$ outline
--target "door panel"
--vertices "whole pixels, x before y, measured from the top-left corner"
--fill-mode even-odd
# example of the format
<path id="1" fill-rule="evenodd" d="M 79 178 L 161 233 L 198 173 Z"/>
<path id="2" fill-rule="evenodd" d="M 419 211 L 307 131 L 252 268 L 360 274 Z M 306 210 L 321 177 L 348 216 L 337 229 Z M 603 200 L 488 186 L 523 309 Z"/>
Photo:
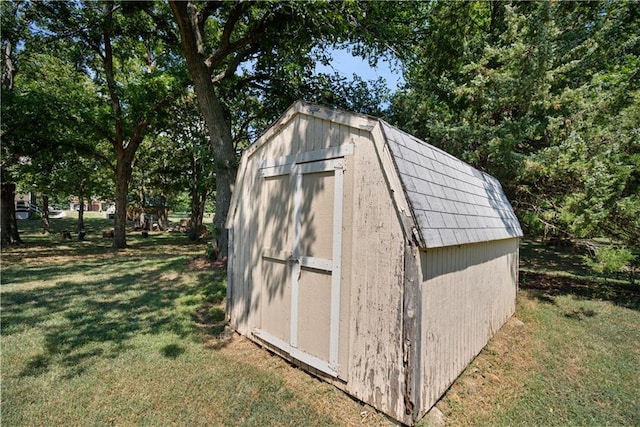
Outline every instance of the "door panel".
<path id="1" fill-rule="evenodd" d="M 300 350 L 326 361 L 329 361 L 331 290 L 331 273 L 307 269 L 303 267 L 301 272 L 299 290 L 298 346 Z"/>
<path id="2" fill-rule="evenodd" d="M 331 260 L 333 247 L 333 210 L 334 188 L 334 171 L 302 175 L 302 193 L 300 227 L 300 244 L 301 256 L 312 257 Z"/>
<path id="3" fill-rule="evenodd" d="M 265 244 L 262 254 L 261 268 L 262 286 L 261 302 L 262 320 L 260 328 L 254 331 L 255 335 L 287 352 L 293 357 L 330 375 L 337 376 L 347 371 L 338 367 L 339 353 L 348 349 L 339 349 L 341 329 L 340 314 L 340 276 L 342 220 L 343 174 L 343 158 L 298 164 L 279 164 L 271 162 L 259 172 L 263 179 L 261 192 L 267 211 L 262 213 L 261 225 Z M 349 322 L 341 322 L 346 327 Z"/>
<path id="4" fill-rule="evenodd" d="M 261 316 L 262 328 L 270 332 L 274 336 L 284 341 L 289 341 L 290 334 L 291 291 L 290 270 L 287 260 L 292 245 L 291 204 L 290 195 L 292 188 L 290 176 L 286 175 L 264 178 L 262 189 L 263 206 L 268 206 L 267 210 L 262 217 L 262 236 L 264 244 L 262 252 L 261 267 L 262 275 L 260 296 L 262 300 L 262 311 Z"/>
<path id="5" fill-rule="evenodd" d="M 286 261 L 267 258 L 263 256 L 262 263 L 263 275 L 262 304 L 262 328 L 268 331 L 273 335 L 285 341 L 289 341 L 290 335 L 291 289 L 289 278 L 290 274 L 288 265 Z"/>

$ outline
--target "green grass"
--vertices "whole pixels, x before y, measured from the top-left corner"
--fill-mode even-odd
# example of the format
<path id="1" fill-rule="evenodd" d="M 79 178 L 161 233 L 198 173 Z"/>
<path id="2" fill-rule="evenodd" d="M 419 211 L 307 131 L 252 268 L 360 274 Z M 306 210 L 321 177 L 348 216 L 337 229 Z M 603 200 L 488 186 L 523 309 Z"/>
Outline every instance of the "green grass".
<path id="1" fill-rule="evenodd" d="M 86 217 L 87 240 L 61 240 L 60 230 L 74 230 L 74 218 L 52 220 L 53 234 L 41 235 L 38 221 L 19 222 L 26 245 L 2 249 L 1 305 L 2 337 L 2 425 L 305 425 L 388 425 L 387 419 L 327 384 L 317 380 L 242 338 L 230 338 L 224 331 L 225 273 L 196 258 L 204 254 L 205 244 L 190 244 L 182 233 L 152 233 L 147 239 L 135 232 L 128 233 L 129 249 L 113 252 L 101 232 L 112 224 L 100 216 Z M 447 418 L 448 425 L 640 425 L 640 380 L 636 370 L 640 364 L 640 289 L 615 283 L 602 284 L 572 270 L 570 253 L 565 258 L 536 246 L 524 263 L 539 266 L 522 272 L 516 316 L 501 330 L 437 404 Z"/>
<path id="2" fill-rule="evenodd" d="M 86 241 L 62 240 L 58 232 L 63 229 L 72 229 L 74 218 L 55 220 L 56 232 L 47 237 L 40 234 L 38 220 L 19 223 L 26 246 L 2 249 L 2 425 L 340 425 L 340 416 L 317 405 L 329 395 L 359 420 L 362 407 L 330 386 L 317 381 L 243 340 L 230 340 L 223 335 L 225 273 L 193 259 L 204 253 L 204 244 L 190 244 L 182 234 L 153 233 L 146 240 L 133 231 L 128 237 L 129 248 L 115 253 L 109 248 L 110 240 L 101 238 L 101 230 L 109 226 L 107 219 L 86 218 L 88 233 Z"/>
<path id="3" fill-rule="evenodd" d="M 640 361 L 640 314 L 636 310 L 617 306 L 614 302 L 591 300 L 571 295 L 544 296 L 541 300 L 538 293 L 526 290 L 520 295 L 516 315 L 525 325 L 519 325 L 513 320 L 496 336 L 457 381 L 438 406 L 447 416 L 450 425 L 475 425 L 498 426 L 520 425 L 533 426 L 568 426 L 573 425 L 606 426 L 640 426 L 640 378 L 637 371 Z"/>

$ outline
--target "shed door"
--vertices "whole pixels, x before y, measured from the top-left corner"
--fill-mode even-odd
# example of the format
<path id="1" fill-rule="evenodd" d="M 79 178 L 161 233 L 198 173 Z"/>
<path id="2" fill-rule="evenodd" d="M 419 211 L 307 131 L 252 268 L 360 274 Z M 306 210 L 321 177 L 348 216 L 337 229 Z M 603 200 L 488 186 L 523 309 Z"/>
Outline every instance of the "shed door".
<path id="1" fill-rule="evenodd" d="M 269 167 L 261 170 L 263 204 L 266 208 L 262 215 L 262 234 L 265 240 L 261 260 L 261 328 L 254 330 L 255 335 L 288 353 L 293 357 L 317 369 L 334 376 L 340 375 L 338 363 L 340 351 L 347 351 L 339 348 L 340 326 L 340 270 L 342 237 L 343 159 L 329 160 Z"/>

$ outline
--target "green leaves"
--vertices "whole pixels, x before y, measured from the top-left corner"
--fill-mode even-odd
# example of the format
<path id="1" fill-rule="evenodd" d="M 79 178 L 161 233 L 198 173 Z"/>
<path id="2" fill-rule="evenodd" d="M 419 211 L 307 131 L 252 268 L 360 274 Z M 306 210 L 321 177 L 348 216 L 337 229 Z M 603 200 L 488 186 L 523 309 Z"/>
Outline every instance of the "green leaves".
<path id="1" fill-rule="evenodd" d="M 594 271 L 601 274 L 609 274 L 621 272 L 621 271 L 629 266 L 634 258 L 633 254 L 628 248 L 624 247 L 619 248 L 603 246 L 597 249 L 595 257 L 586 256 L 583 258 L 588 267 Z"/>
<path id="2" fill-rule="evenodd" d="M 602 2 L 584 3 L 552 2 L 434 3 L 418 40 L 412 45 L 416 56 L 408 61 L 407 90 L 396 95 L 392 105 L 393 119 L 405 129 L 499 177 L 528 231 L 546 230 L 552 233 L 580 237 L 606 236 L 636 245 L 640 238 L 640 227 L 628 214 L 639 210 L 638 163 L 640 112 L 640 16 L 633 2 Z"/>

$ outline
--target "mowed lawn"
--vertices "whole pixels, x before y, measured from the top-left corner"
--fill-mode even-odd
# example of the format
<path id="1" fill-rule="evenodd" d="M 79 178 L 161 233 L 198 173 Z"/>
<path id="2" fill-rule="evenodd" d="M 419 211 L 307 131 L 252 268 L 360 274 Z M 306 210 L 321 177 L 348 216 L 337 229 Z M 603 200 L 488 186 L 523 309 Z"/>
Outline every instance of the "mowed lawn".
<path id="1" fill-rule="evenodd" d="M 63 229 L 73 230 L 74 218 L 53 220 L 54 233 L 47 237 L 39 233 L 37 220 L 20 222 L 25 247 L 2 248 L 1 303 L 2 397 L 1 420 L 2 426 L 43 425 L 235 425 L 258 426 L 390 425 L 385 417 L 242 338 L 224 333 L 225 271 L 213 268 L 201 258 L 206 245 L 189 243 L 182 233 L 152 233 L 147 239 L 133 231 L 128 237 L 129 249 L 114 253 L 100 233 L 109 226 L 109 221 L 96 217 L 87 219 L 87 241 L 62 240 L 59 233 Z M 594 283 L 581 277 L 540 274 L 538 267 L 522 273 L 517 312 L 437 404 L 452 425 L 640 425 L 640 290 L 620 283 Z"/>

